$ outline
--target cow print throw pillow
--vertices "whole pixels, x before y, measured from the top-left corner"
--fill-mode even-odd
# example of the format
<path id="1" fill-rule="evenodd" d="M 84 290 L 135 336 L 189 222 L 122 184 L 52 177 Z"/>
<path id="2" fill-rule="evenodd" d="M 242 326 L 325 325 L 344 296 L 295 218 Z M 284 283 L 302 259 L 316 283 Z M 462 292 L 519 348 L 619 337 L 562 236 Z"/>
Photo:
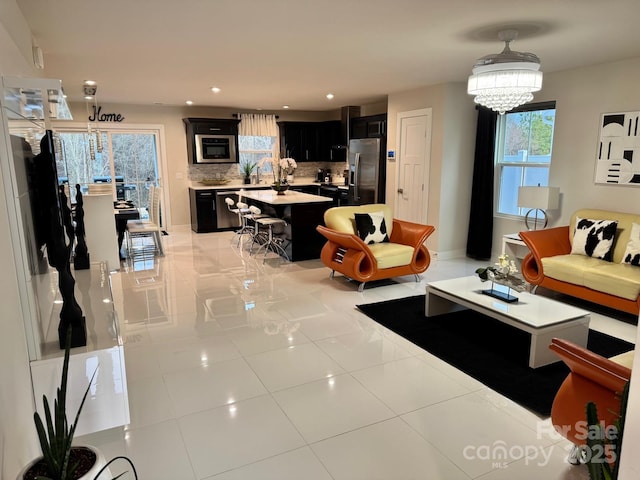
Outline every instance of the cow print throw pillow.
<path id="1" fill-rule="evenodd" d="M 608 261 L 612 261 L 612 253 L 617 224 L 617 220 L 603 220 L 585 219 L 577 217 L 571 253 L 584 255 Z"/>
<path id="2" fill-rule="evenodd" d="M 636 266 L 640 266 L 640 224 L 633 223 L 631 229 L 630 238 L 627 244 L 625 252 L 622 259 L 621 263 L 630 264 Z"/>
<path id="3" fill-rule="evenodd" d="M 385 242 L 389 242 L 389 240 L 383 212 L 374 212 L 370 213 L 354 213 L 358 235 L 365 243 L 369 244 Z"/>

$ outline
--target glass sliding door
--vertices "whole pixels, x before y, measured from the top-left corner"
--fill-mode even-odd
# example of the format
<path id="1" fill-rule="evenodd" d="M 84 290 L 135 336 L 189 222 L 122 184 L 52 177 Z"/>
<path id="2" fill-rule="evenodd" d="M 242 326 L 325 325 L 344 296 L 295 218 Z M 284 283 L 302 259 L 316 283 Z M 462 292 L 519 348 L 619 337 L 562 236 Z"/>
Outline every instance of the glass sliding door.
<path id="1" fill-rule="evenodd" d="M 71 188 L 71 201 L 75 202 L 75 185 L 80 184 L 84 193 L 88 184 L 106 182 L 111 184 L 114 200 L 130 200 L 138 207 L 147 207 L 149 202 L 149 187 L 160 180 L 158 150 L 159 140 L 157 131 L 133 130 L 121 131 L 101 129 L 102 151 L 98 151 L 95 130 L 91 139 L 86 130 L 66 131 L 61 129 L 57 131 L 60 139 L 62 154 L 57 166 L 60 182 L 68 182 Z M 95 159 L 90 155 L 93 148 Z"/>
<path id="2" fill-rule="evenodd" d="M 96 179 L 108 179 L 112 177 L 112 171 L 107 136 L 104 132 L 101 134 L 103 146 L 102 152 L 95 152 L 95 160 L 91 160 L 89 134 L 85 132 L 57 132 L 60 139 L 61 156 L 57 160 L 57 170 L 60 183 L 68 183 L 70 187 L 71 201 L 75 203 L 76 184 L 80 184 L 83 188 L 83 192 L 86 193 L 86 184 L 95 183 Z M 95 133 L 93 139 L 95 143 Z"/>
<path id="3" fill-rule="evenodd" d="M 123 177 L 124 181 L 125 199 L 133 201 L 134 205 L 145 206 L 149 205 L 149 187 L 156 182 L 158 175 L 158 160 L 156 144 L 156 135 L 152 133 L 118 133 L 112 132 L 109 139 L 113 150 L 113 163 L 116 177 Z"/>

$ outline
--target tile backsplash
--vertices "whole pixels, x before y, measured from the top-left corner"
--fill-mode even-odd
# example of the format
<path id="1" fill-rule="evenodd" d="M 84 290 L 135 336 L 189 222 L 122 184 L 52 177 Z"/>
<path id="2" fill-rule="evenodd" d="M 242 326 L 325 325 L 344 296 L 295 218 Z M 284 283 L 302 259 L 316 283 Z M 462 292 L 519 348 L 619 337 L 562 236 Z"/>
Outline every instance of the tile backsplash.
<path id="1" fill-rule="evenodd" d="M 239 181 L 244 178 L 240 171 L 239 164 L 234 164 L 189 165 L 188 176 L 190 181 L 196 182 L 210 178 L 226 178 L 232 181 Z M 315 178 L 318 169 L 330 169 L 334 175 L 341 174 L 345 168 L 345 162 L 299 162 L 294 176 L 308 178 Z M 263 180 L 271 179 L 271 173 L 264 175 Z"/>

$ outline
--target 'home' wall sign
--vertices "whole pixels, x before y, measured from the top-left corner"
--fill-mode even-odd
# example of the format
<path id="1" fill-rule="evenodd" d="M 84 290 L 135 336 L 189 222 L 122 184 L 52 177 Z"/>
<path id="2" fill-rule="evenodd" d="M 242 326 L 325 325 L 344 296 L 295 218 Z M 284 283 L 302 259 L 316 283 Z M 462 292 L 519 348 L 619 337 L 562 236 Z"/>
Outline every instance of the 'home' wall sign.
<path id="1" fill-rule="evenodd" d="M 126 118 L 120 114 L 112 113 L 102 113 L 102 106 L 97 107 L 93 105 L 93 115 L 88 116 L 88 120 L 92 122 L 96 121 L 101 122 L 121 122 Z"/>

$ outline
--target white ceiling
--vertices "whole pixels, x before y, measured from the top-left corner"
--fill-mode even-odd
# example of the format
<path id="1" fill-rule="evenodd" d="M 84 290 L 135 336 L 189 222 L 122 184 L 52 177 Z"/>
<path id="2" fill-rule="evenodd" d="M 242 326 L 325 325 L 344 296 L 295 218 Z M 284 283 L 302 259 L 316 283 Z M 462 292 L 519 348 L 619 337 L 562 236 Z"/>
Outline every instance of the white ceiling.
<path id="1" fill-rule="evenodd" d="M 465 82 L 477 57 L 503 50 L 496 33 L 506 26 L 515 26 L 521 31 L 520 38 L 511 44 L 513 50 L 532 52 L 540 56 L 544 73 L 640 56 L 640 0 L 195 0 L 16 0 L 31 28 L 35 40 L 44 53 L 45 77 L 61 79 L 70 101 L 82 101 L 82 84 L 87 78 L 98 82 L 98 100 L 103 103 L 183 105 L 188 98 L 198 105 L 253 109 L 278 110 L 286 103 L 296 110 L 332 110 L 344 105 L 360 105 L 385 100 L 387 94 L 433 84 L 456 81 Z M 218 95 L 209 91 L 213 85 L 223 89 Z M 336 95 L 331 102 L 324 97 L 329 91 Z"/>

